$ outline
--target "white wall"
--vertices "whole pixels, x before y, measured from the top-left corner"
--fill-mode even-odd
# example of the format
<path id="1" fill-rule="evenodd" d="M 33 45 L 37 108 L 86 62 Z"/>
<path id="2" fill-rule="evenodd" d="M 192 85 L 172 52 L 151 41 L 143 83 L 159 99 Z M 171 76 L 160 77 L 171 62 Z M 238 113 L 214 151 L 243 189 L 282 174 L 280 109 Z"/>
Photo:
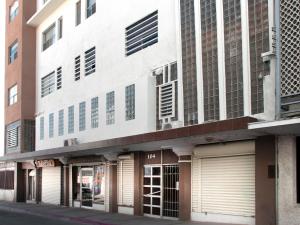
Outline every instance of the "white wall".
<path id="1" fill-rule="evenodd" d="M 4 154 L 4 92 L 4 87 L 5 67 L 5 20 L 5 15 L 6 1 L 0 1 L 0 91 L 0 140 L 0 156 Z"/>
<path id="2" fill-rule="evenodd" d="M 123 136 L 154 131 L 156 127 L 155 84 L 155 79 L 150 71 L 158 67 L 177 60 L 176 51 L 175 0 L 151 0 L 143 1 L 137 0 L 119 1 L 115 0 L 109 1 L 97 0 L 97 13 L 85 20 L 85 1 L 82 1 L 82 21 L 79 26 L 75 27 L 75 0 L 64 3 L 37 28 L 37 106 L 36 111 L 38 115 L 37 120 L 37 150 L 63 146 L 63 140 L 75 137 L 82 143 Z M 156 10 L 159 10 L 159 39 L 158 43 L 128 57 L 125 57 L 125 28 Z M 40 79 L 62 65 L 63 75 L 63 88 L 43 98 L 40 98 Z M 63 38 L 45 51 L 41 51 L 41 40 L 42 32 L 46 29 L 61 16 L 63 16 Z M 136 119 L 131 121 L 125 121 L 125 87 L 134 83 L 136 87 Z M 87 77 L 84 76 L 84 52 L 96 45 L 96 73 L 92 74 Z M 106 115 L 105 111 L 106 93 L 115 90 L 115 125 L 106 125 Z M 90 116 L 90 99 L 99 96 L 99 129 L 91 129 Z M 86 117 L 86 131 L 78 132 L 78 106 L 81 101 L 86 101 L 87 112 Z M 67 136 L 67 108 L 75 104 L 75 133 Z M 58 112 L 61 108 L 65 110 L 65 136 L 58 138 Z M 81 54 L 81 81 L 74 82 L 74 58 Z M 55 112 L 55 127 L 54 138 L 49 140 L 48 129 L 48 117 L 51 112 Z M 45 141 L 39 141 L 39 116 L 44 116 L 46 124 L 45 129 Z"/>

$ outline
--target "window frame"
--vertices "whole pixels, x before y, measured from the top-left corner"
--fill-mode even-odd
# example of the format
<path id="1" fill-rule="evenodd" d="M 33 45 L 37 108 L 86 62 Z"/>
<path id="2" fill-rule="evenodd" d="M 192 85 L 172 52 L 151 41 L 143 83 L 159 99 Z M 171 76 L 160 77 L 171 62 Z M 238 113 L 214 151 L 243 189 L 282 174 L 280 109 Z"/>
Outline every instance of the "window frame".
<path id="1" fill-rule="evenodd" d="M 135 100 L 136 96 L 135 89 L 135 84 L 132 84 L 125 87 L 125 120 L 127 121 L 134 120 L 135 118 L 135 111 L 136 113 L 135 106 Z"/>
<path id="2" fill-rule="evenodd" d="M 75 109 L 74 105 L 70 106 L 68 108 L 68 134 L 73 134 L 75 131 Z"/>
<path id="3" fill-rule="evenodd" d="M 115 124 L 115 91 L 112 91 L 106 94 L 106 125 L 110 125 Z"/>
<path id="4" fill-rule="evenodd" d="M 82 12 L 81 5 L 81 0 L 80 0 L 76 2 L 75 7 L 75 26 L 77 26 L 81 24 L 81 18 L 82 17 L 81 13 L 82 15 L 81 10 Z"/>
<path id="5" fill-rule="evenodd" d="M 16 18 L 19 12 L 19 2 L 20 1 L 16 0 L 9 6 L 9 16 L 8 14 L 9 18 L 9 22 L 13 22 L 15 18 Z M 12 9 L 14 6 L 14 4 L 17 4 L 16 8 L 15 8 L 13 12 Z"/>
<path id="6" fill-rule="evenodd" d="M 17 103 L 18 101 L 18 86 L 19 85 L 15 84 L 9 88 L 8 91 L 8 106 L 11 106 Z M 16 91 L 15 92 L 12 96 L 11 94 L 11 91 L 15 88 Z"/>
<path id="7" fill-rule="evenodd" d="M 96 13 L 96 0 L 90 0 L 86 0 L 86 19 L 90 17 Z M 90 1 L 94 1 L 94 4 L 89 5 L 89 3 Z"/>
<path id="8" fill-rule="evenodd" d="M 18 57 L 18 40 L 15 40 L 9 47 L 8 52 L 9 50 L 9 64 L 12 64 Z"/>
<path id="9" fill-rule="evenodd" d="M 47 29 L 43 31 L 42 36 L 42 51 L 44 51 L 51 47 L 55 42 L 56 36 L 56 24 L 55 22 L 51 24 Z M 53 36 L 52 34 L 51 39 L 48 40 L 46 39 L 47 35 L 50 31 L 53 31 Z"/>
<path id="10" fill-rule="evenodd" d="M 56 86 L 55 75 L 55 71 L 52 71 L 52 72 L 45 76 L 41 78 L 41 98 L 43 98 L 49 95 L 54 92 L 56 87 L 55 84 Z M 53 82 L 53 83 L 51 82 L 52 80 Z M 47 80 L 47 84 L 46 82 Z M 46 91 L 47 89 L 47 93 Z"/>
<path id="11" fill-rule="evenodd" d="M 83 102 L 79 103 L 79 131 L 85 131 L 86 129 L 86 102 Z"/>
<path id="12" fill-rule="evenodd" d="M 99 126 L 99 98 L 97 97 L 95 97 L 91 99 L 91 128 L 98 128 Z"/>

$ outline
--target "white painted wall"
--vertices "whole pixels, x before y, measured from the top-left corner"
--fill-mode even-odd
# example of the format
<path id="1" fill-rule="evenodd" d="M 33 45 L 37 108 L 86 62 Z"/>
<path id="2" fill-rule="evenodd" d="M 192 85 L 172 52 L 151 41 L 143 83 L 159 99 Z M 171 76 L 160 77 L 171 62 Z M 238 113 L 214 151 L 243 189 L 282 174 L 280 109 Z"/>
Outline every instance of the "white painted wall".
<path id="1" fill-rule="evenodd" d="M 6 12 L 5 11 L 6 1 L 0 1 L 0 91 L 0 140 L 0 155 L 1 157 L 4 153 L 4 97 L 4 93 L 5 87 L 4 89 L 5 67 L 5 21 L 5 16 Z"/>
<path id="2" fill-rule="evenodd" d="M 37 150 L 63 146 L 63 140 L 75 137 L 82 143 L 154 131 L 156 129 L 155 78 L 151 75 L 151 70 L 177 60 L 175 14 L 175 0 L 148 0 L 142 1 L 138 0 L 122 1 L 113 0 L 111 1 L 97 0 L 97 13 L 85 20 L 85 1 L 82 1 L 82 22 L 79 26 L 75 27 L 75 8 L 76 0 L 66 1 L 45 20 L 37 29 L 37 105 L 36 109 L 37 117 L 37 137 L 36 146 Z M 159 43 L 152 46 L 125 58 L 125 28 L 138 20 L 155 11 L 159 10 Z M 96 73 L 92 74 L 87 77 L 82 76 L 80 81 L 74 82 L 74 60 L 80 53 L 82 62 L 81 72 L 84 73 L 84 52 L 96 45 Z M 40 86 L 41 78 L 48 74 L 62 65 L 63 77 L 63 88 L 43 98 L 40 98 Z M 41 44 L 42 32 L 46 29 L 62 15 L 64 22 L 63 38 L 45 51 L 41 51 Z M 125 87 L 134 83 L 136 87 L 136 119 L 131 121 L 125 121 Z M 115 114 L 116 120 L 114 125 L 106 125 L 106 92 L 115 91 Z M 99 129 L 91 129 L 90 114 L 90 99 L 99 96 Z M 87 101 L 86 131 L 78 132 L 79 102 Z M 67 130 L 67 108 L 75 104 L 75 133 L 71 135 L 66 134 Z M 61 108 L 65 110 L 65 136 L 58 138 L 58 112 Z M 54 138 L 48 139 L 48 119 L 49 113 L 55 113 L 55 129 Z M 39 141 L 39 117 L 45 116 L 45 141 Z"/>

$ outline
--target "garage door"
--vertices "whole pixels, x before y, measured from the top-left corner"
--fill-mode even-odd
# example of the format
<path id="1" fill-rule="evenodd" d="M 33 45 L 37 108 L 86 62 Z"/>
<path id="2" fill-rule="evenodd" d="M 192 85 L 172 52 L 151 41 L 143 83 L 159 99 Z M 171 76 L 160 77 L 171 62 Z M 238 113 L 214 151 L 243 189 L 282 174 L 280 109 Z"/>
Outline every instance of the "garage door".
<path id="1" fill-rule="evenodd" d="M 60 205 L 61 187 L 61 168 L 59 167 L 54 167 L 50 168 L 43 168 L 42 173 L 42 202 L 45 203 L 57 205 Z"/>

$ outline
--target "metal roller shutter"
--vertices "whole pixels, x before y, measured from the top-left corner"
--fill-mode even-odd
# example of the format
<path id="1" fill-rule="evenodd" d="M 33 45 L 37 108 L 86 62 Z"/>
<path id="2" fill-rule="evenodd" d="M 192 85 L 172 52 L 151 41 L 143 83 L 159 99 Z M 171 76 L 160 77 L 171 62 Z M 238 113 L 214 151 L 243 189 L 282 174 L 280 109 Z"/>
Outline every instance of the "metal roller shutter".
<path id="1" fill-rule="evenodd" d="M 61 187 L 61 168 L 59 167 L 51 167 L 47 168 L 43 168 L 42 173 L 42 202 L 45 203 L 57 205 L 60 205 Z"/>
<path id="2" fill-rule="evenodd" d="M 134 160 L 132 159 L 127 159 L 125 160 L 120 160 L 118 163 L 118 205 L 127 206 L 133 206 L 134 204 Z"/>
<path id="3" fill-rule="evenodd" d="M 245 216 L 255 216 L 255 155 L 247 155 L 245 156 L 222 157 L 201 159 L 201 198 L 202 212 L 211 213 L 232 215 Z"/>

